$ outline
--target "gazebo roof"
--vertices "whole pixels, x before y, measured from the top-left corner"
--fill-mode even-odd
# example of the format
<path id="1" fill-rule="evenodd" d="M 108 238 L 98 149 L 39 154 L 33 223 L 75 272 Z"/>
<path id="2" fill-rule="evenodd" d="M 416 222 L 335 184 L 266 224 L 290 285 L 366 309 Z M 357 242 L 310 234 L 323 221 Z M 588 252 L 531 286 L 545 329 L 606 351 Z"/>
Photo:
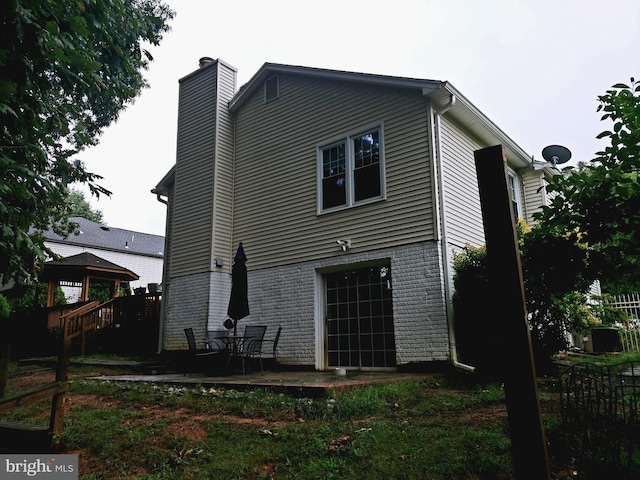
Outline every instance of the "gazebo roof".
<path id="1" fill-rule="evenodd" d="M 123 267 L 108 261 L 91 253 L 84 252 L 79 254 L 64 258 L 60 260 L 53 260 L 45 263 L 42 278 L 44 280 L 81 280 L 85 277 L 98 278 L 108 280 L 114 280 L 127 281 L 138 280 L 139 276 L 133 272 Z"/>

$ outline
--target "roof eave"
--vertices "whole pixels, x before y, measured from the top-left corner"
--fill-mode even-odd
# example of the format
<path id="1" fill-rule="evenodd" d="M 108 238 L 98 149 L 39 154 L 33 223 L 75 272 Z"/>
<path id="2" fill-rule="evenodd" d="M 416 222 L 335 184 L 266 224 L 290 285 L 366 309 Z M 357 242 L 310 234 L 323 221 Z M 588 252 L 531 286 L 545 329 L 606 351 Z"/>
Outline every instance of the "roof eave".
<path id="1" fill-rule="evenodd" d="M 175 163 L 172 167 L 151 191 L 152 194 L 159 195 L 168 196 L 171 186 L 175 181 L 175 172 L 176 168 Z"/>
<path id="2" fill-rule="evenodd" d="M 419 79 L 404 77 L 397 77 L 317 68 L 270 63 L 266 62 L 246 84 L 242 86 L 228 104 L 229 110 L 235 111 L 243 104 L 268 75 L 277 74 L 289 74 L 313 76 L 319 78 L 341 81 L 345 81 L 391 87 L 419 89 L 423 91 L 433 91 L 439 88 L 443 82 L 439 81 Z"/>
<path id="3" fill-rule="evenodd" d="M 501 144 L 504 146 L 511 161 L 515 163 L 514 167 L 521 168 L 527 166 L 531 166 L 531 156 L 473 104 L 452 85 L 448 82 L 441 82 L 441 88 L 428 95 L 433 99 L 435 104 L 444 103 L 437 97 L 442 97 L 442 93 L 446 92 L 447 102 L 453 94 L 456 98 L 456 103 L 446 114 L 458 119 L 468 128 L 481 139 L 490 145 Z"/>

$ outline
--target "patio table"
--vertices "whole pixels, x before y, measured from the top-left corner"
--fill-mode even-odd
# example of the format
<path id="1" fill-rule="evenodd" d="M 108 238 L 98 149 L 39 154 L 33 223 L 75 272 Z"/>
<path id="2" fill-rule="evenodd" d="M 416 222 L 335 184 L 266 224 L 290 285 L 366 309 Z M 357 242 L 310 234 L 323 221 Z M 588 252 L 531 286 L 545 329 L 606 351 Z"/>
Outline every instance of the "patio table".
<path id="1" fill-rule="evenodd" d="M 233 357 L 237 357 L 245 337 L 241 335 L 229 335 L 228 337 L 224 337 L 225 342 L 226 341 L 229 354 L 227 360 L 226 371 L 230 370 L 231 361 Z"/>

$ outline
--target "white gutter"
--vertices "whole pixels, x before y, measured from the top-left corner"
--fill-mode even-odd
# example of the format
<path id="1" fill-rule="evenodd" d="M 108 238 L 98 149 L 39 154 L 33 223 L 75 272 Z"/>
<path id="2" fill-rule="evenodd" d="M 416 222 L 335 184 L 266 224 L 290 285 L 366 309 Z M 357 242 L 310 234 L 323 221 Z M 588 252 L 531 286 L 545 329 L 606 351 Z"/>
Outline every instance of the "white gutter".
<path id="1" fill-rule="evenodd" d="M 451 261 L 450 252 L 448 246 L 448 235 L 446 211 L 446 205 L 442 164 L 441 117 L 456 104 L 456 95 L 451 93 L 450 102 L 435 112 L 434 117 L 435 143 L 435 167 L 437 178 L 438 197 L 440 214 L 441 238 L 440 237 L 443 259 L 443 264 L 445 299 L 445 306 L 448 328 L 449 343 L 451 360 L 453 365 L 458 368 L 468 371 L 473 372 L 475 367 L 458 362 L 458 358 L 454 325 L 454 317 L 450 269 Z"/>
<path id="2" fill-rule="evenodd" d="M 162 293 L 163 299 L 161 300 L 160 309 L 159 328 L 157 349 L 156 353 L 161 355 L 162 351 L 164 333 L 165 315 L 165 305 L 166 303 L 164 299 L 168 285 L 164 273 L 165 270 L 164 267 L 166 261 L 166 257 L 163 253 L 163 264 Z M 152 189 L 152 193 L 156 193 L 157 201 L 168 207 L 168 200 L 163 199 L 160 193 L 159 193 Z M 167 249 L 168 236 L 165 227 L 165 233 L 164 252 L 166 255 Z"/>

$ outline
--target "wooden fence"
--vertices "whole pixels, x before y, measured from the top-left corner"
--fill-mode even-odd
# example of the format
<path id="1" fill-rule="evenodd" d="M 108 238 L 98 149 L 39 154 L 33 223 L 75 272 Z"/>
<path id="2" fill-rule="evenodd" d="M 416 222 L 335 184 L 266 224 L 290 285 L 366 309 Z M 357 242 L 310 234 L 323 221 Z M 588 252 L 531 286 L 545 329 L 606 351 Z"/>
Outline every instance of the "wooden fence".
<path id="1" fill-rule="evenodd" d="M 47 328 L 60 328 L 58 357 L 55 380 L 24 391 L 0 398 L 0 415 L 15 408 L 29 405 L 47 398 L 52 398 L 49 426 L 43 426 L 12 422 L 0 421 L 0 450 L 27 453 L 44 453 L 50 448 L 53 435 L 62 432 L 64 394 L 69 390 L 68 373 L 72 344 L 76 344 L 82 356 L 86 353 L 88 341 L 104 334 L 116 332 L 124 335 L 110 337 L 112 343 L 124 344 L 128 342 L 133 353 L 143 354 L 151 352 L 157 345 L 160 303 L 160 294 L 143 295 L 117 298 L 100 305 L 95 301 L 82 304 L 71 311 L 57 309 L 57 315 L 49 311 L 47 315 Z"/>
<path id="2" fill-rule="evenodd" d="M 35 425 L 19 422 L 10 422 L 4 421 L 0 422 L 0 450 L 24 453 L 45 453 L 51 450 L 53 435 L 58 435 L 62 432 L 64 407 L 64 397 L 69 388 L 68 377 L 70 354 L 70 339 L 64 334 L 60 339 L 59 352 L 56 369 L 55 380 L 24 391 L 0 398 L 0 414 L 5 413 L 15 408 L 26 406 L 47 398 L 51 398 L 50 422 L 48 426 Z"/>

